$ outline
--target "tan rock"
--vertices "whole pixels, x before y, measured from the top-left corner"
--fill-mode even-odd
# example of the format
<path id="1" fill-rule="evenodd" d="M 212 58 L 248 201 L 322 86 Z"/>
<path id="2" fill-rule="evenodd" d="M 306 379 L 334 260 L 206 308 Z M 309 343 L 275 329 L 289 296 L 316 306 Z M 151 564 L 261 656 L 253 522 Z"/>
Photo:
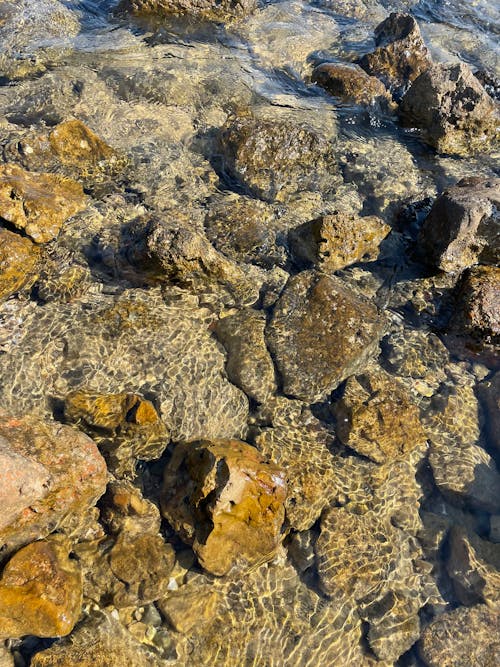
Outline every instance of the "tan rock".
<path id="1" fill-rule="evenodd" d="M 266 461 L 254 447 L 242 442 L 231 440 L 205 441 L 201 440 L 193 443 L 183 443 L 176 446 L 171 460 L 165 470 L 161 502 L 163 515 L 186 542 L 192 545 L 201 565 L 208 571 L 220 576 L 226 573 L 236 564 L 251 565 L 272 558 L 278 545 L 285 512 L 286 485 L 284 472 L 275 465 Z"/>
<path id="2" fill-rule="evenodd" d="M 49 539 L 32 543 L 18 551 L 5 566 L 0 583 L 0 637 L 20 637 L 26 635 L 35 635 L 41 637 L 65 636 L 71 632 L 79 617 L 82 603 L 82 583 L 80 569 L 76 561 L 68 558 L 68 545 L 57 538 Z"/>
<path id="3" fill-rule="evenodd" d="M 326 90 L 332 95 L 341 99 L 367 105 L 378 103 L 386 106 L 390 105 L 391 97 L 383 83 L 378 79 L 367 74 L 359 65 L 351 64 L 323 63 L 314 69 L 311 78 L 312 82 L 316 83 Z"/>
<path id="4" fill-rule="evenodd" d="M 39 249 L 28 239 L 20 236 L 4 228 L 0 228 L 0 300 L 7 298 L 22 288 L 31 286 L 36 279 L 36 272 L 39 256 Z"/>
<path id="5" fill-rule="evenodd" d="M 165 598 L 157 602 L 157 606 L 168 622 L 177 632 L 185 634 L 193 630 L 214 620 L 219 597 L 218 593 L 209 586 L 203 587 L 193 586 L 191 590 L 187 586 L 178 591 L 172 592 Z"/>
<path id="6" fill-rule="evenodd" d="M 291 250 L 295 258 L 301 262 L 306 262 L 327 271 L 336 271 L 356 262 L 373 260 L 377 257 L 380 243 L 390 231 L 390 227 L 376 216 L 359 217 L 341 213 L 326 215 L 304 224 L 290 231 L 288 237 Z"/>
<path id="7" fill-rule="evenodd" d="M 1 217 L 19 229 L 23 231 L 37 243 L 46 243 L 57 237 L 61 228 L 68 218 L 83 210 L 86 206 L 86 198 L 81 185 L 73 180 L 53 174 L 37 173 L 31 173 L 14 164 L 0 165 L 0 213 Z"/>

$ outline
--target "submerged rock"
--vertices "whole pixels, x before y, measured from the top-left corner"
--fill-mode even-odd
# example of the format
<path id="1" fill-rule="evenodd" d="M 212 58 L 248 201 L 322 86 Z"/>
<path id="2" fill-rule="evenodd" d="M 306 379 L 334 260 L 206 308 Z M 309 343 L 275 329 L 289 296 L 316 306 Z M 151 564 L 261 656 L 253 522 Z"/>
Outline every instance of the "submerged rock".
<path id="1" fill-rule="evenodd" d="M 68 545 L 56 538 L 49 539 L 32 543 L 19 551 L 6 563 L 0 582 L 0 637 L 20 637 L 26 635 L 34 635 L 40 637 L 64 636 L 71 632 L 80 615 L 82 600 L 82 583 L 80 569 L 76 561 L 68 557 Z"/>
<path id="2" fill-rule="evenodd" d="M 208 571 L 217 575 L 224 575 L 235 565 L 252 565 L 273 558 L 279 543 L 281 528 L 285 513 L 283 504 L 286 497 L 286 485 L 284 473 L 275 465 L 265 460 L 255 448 L 245 443 L 231 440 L 201 441 L 176 445 L 172 458 L 165 470 L 162 497 L 162 513 L 183 540 L 192 545 L 201 565 Z"/>
<path id="3" fill-rule="evenodd" d="M 216 21 L 233 19 L 247 15 L 254 11 L 257 5 L 256 0 L 133 0 L 122 0 L 118 7 L 139 16 L 155 15 L 165 17 L 175 15 L 187 15 Z"/>
<path id="4" fill-rule="evenodd" d="M 483 382 L 478 384 L 477 388 L 479 397 L 481 400 L 486 414 L 485 425 L 492 445 L 500 452 L 500 371 L 497 371 L 492 377 L 488 378 Z"/>
<path id="5" fill-rule="evenodd" d="M 456 185 L 450 188 L 437 198 L 423 225 L 420 238 L 425 254 L 433 264 L 444 271 L 458 273 L 478 263 L 485 264 L 497 264 L 500 260 L 500 216 L 499 212 L 500 202 L 500 178 L 478 178 L 461 179 Z"/>
<path id="6" fill-rule="evenodd" d="M 368 105 L 376 103 L 386 107 L 390 105 L 391 97 L 384 85 L 380 80 L 367 74 L 362 68 L 354 64 L 323 63 L 315 68 L 312 73 L 311 81 L 319 85 L 332 95 L 345 101 Z"/>
<path id="7" fill-rule="evenodd" d="M 433 620 L 423 632 L 418 647 L 419 653 L 425 663 L 429 667 L 495 667 L 500 661 L 500 640 L 499 636 L 500 622 L 500 612 L 485 605 L 481 604 L 470 607 L 461 607 L 445 613 Z"/>
<path id="8" fill-rule="evenodd" d="M 380 242 L 385 238 L 390 231 L 390 227 L 376 216 L 359 217 L 341 213 L 336 213 L 331 215 L 326 215 L 301 225 L 290 231 L 288 237 L 290 248 L 296 261 L 303 262 L 309 265 L 313 265 L 326 271 L 336 271 L 356 262 L 376 259 Z"/>
<path id="9" fill-rule="evenodd" d="M 499 127 L 499 114 L 497 106 L 465 64 L 435 64 L 416 79 L 403 98 L 401 104 L 401 112 L 403 121 L 407 126 L 421 129 L 423 139 L 440 153 L 465 156 L 477 152 L 486 152 L 500 140 Z"/>
<path id="10" fill-rule="evenodd" d="M 412 81 L 429 68 L 431 64 L 430 56 L 422 38 L 418 24 L 410 14 L 392 13 L 386 19 L 375 28 L 375 42 L 377 47 L 375 51 L 364 56 L 360 59 L 359 64 L 370 75 L 379 77 L 389 88 L 393 89 L 397 97 L 401 95 Z"/>
<path id="11" fill-rule="evenodd" d="M 459 332 L 465 332 L 487 340 L 500 340 L 500 268 L 489 266 L 480 266 L 469 269 L 458 287 L 458 309 L 453 318 L 453 327 L 457 328 Z"/>
<path id="12" fill-rule="evenodd" d="M 375 305 L 357 294 L 338 278 L 319 274 L 313 271 L 305 271 L 290 279 L 274 310 L 267 332 L 267 340 L 282 378 L 284 393 L 308 402 L 320 400 L 333 390 L 347 377 L 363 370 L 370 356 L 375 352 L 385 324 Z"/>
<path id="13" fill-rule="evenodd" d="M 46 243 L 56 238 L 66 220 L 86 208 L 86 199 L 81 185 L 73 180 L 53 174 L 37 173 L 31 173 L 14 164 L 0 165 L 0 216 L 5 220 L 29 236 L 37 243 Z"/>
<path id="14" fill-rule="evenodd" d="M 3 228 L 0 227 L 0 301 L 7 298 L 24 287 L 30 287 L 37 278 L 37 269 L 39 261 L 39 249 L 28 239 Z"/>

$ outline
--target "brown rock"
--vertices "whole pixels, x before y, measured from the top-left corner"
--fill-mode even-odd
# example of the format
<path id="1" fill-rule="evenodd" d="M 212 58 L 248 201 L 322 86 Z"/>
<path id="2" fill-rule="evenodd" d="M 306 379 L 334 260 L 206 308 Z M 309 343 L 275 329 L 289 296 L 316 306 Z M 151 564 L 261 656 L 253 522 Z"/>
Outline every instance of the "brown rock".
<path id="1" fill-rule="evenodd" d="M 40 421 L 32 417 L 14 418 L 0 412 L 0 435 L 4 452 L 10 460 L 12 485 L 25 474 L 17 469 L 20 464 L 26 471 L 25 460 L 38 472 L 38 483 L 32 489 L 33 493 L 29 495 L 29 503 L 23 499 L 18 506 L 20 513 L 7 525 L 0 528 L 0 555 L 4 558 L 20 547 L 35 539 L 45 536 L 57 528 L 69 529 L 85 519 L 88 512 L 105 490 L 107 473 L 105 464 L 93 440 L 69 427 L 54 423 Z M 11 503 L 10 497 L 3 498 L 6 487 L 0 487 L 1 505 Z M 41 495 L 34 499 L 35 491 Z"/>
<path id="2" fill-rule="evenodd" d="M 391 97 L 381 80 L 367 74 L 359 65 L 351 64 L 323 63 L 313 70 L 311 78 L 312 82 L 318 84 L 332 95 L 345 101 L 368 105 L 377 103 L 387 107 L 391 101 Z"/>
<path id="3" fill-rule="evenodd" d="M 284 503 L 286 496 L 285 474 L 275 465 L 264 460 L 256 449 L 245 443 L 232 440 L 199 441 L 192 443 L 184 443 L 176 446 L 171 460 L 165 470 L 162 498 L 162 513 L 184 541 L 191 544 L 202 566 L 208 571 L 217 575 L 224 575 L 236 564 L 252 565 L 272 558 L 280 541 L 280 531 L 284 518 Z"/>
<path id="4" fill-rule="evenodd" d="M 122 0 L 119 8 L 129 11 L 135 15 L 156 15 L 160 16 L 187 15 L 215 21 L 228 20 L 244 16 L 253 12 L 256 7 L 256 0 L 222 0 L 218 2 L 214 0 Z"/>
<path id="5" fill-rule="evenodd" d="M 125 480 L 110 480 L 106 492 L 99 503 L 101 520 L 111 534 L 116 535 L 120 533 L 130 536 L 144 534 L 157 534 L 160 530 L 161 517 L 158 507 L 150 501 L 144 498 L 139 489 L 130 482 Z"/>
<path id="6" fill-rule="evenodd" d="M 31 173 L 14 164 L 0 165 L 0 216 L 5 220 L 24 232 L 37 243 L 46 243 L 57 237 L 61 228 L 67 219 L 86 208 L 86 199 L 81 185 L 73 180 L 53 174 Z"/>
<path id="7" fill-rule="evenodd" d="M 425 254 L 436 267 L 448 272 L 457 273 L 478 263 L 485 264 L 498 264 L 500 260 L 500 245 L 498 239 L 500 235 L 500 178 L 471 178 L 462 180 L 438 197 L 423 225 L 420 238 Z"/>
<path id="8" fill-rule="evenodd" d="M 500 662 L 500 612 L 482 604 L 471 607 L 461 607 L 445 613 L 432 621 L 422 634 L 418 647 L 420 656 L 428 667 L 496 667 Z"/>
<path id="9" fill-rule="evenodd" d="M 365 373 L 347 380 L 342 398 L 334 404 L 333 411 L 337 419 L 337 433 L 342 443 L 362 455 L 378 463 L 383 463 L 400 457 L 418 447 L 425 449 L 426 435 L 419 418 L 419 409 L 410 401 L 408 393 L 404 389 L 393 377 L 383 371 Z"/>
<path id="10" fill-rule="evenodd" d="M 39 249 L 28 239 L 0 227 L 0 300 L 5 299 L 13 294 L 25 286 L 29 287 L 36 279 L 36 272 L 39 256 Z"/>
<path id="11" fill-rule="evenodd" d="M 361 66 L 368 74 L 379 77 L 387 86 L 395 90 L 398 97 L 410 83 L 430 67 L 431 61 L 428 51 L 422 38 L 418 24 L 414 18 L 408 14 L 393 13 L 375 28 L 375 42 L 377 47 L 375 51 L 364 56 L 359 62 Z"/>
<path id="12" fill-rule="evenodd" d="M 363 370 L 369 357 L 376 349 L 385 323 L 375 306 L 355 293 L 338 278 L 327 276 L 311 271 L 305 271 L 291 278 L 276 305 L 267 333 L 268 343 L 282 377 L 284 393 L 297 397 L 308 402 L 313 402 L 321 399 L 334 389 L 347 377 Z"/>
<path id="13" fill-rule="evenodd" d="M 209 586 L 201 587 L 198 586 L 194 587 L 185 586 L 179 591 L 173 591 L 165 598 L 158 601 L 157 605 L 162 614 L 175 631 L 185 634 L 203 625 L 205 625 L 213 621 L 219 599 L 218 593 Z"/>
<path id="14" fill-rule="evenodd" d="M 68 546 L 62 540 L 50 539 L 32 543 L 18 551 L 5 566 L 0 583 L 0 637 L 20 637 L 26 635 L 35 635 L 41 637 L 65 636 L 71 632 L 79 617 L 82 603 L 82 584 L 80 570 L 76 562 L 68 558 Z"/>
<path id="15" fill-rule="evenodd" d="M 492 445 L 500 452 L 500 370 L 497 373 L 478 385 L 478 394 L 483 404 L 486 414 L 485 424 Z"/>
<path id="16" fill-rule="evenodd" d="M 472 153 L 488 151 L 490 147 L 497 145 L 500 139 L 499 128 L 499 113 L 496 105 L 466 65 L 460 64 L 436 64 L 418 76 L 404 96 L 401 103 L 401 111 L 403 122 L 408 126 L 422 129 L 422 139 L 435 148 L 437 152 L 455 155 L 467 155 Z"/>
<path id="17" fill-rule="evenodd" d="M 458 297 L 459 311 L 455 313 L 453 320 L 453 326 L 458 328 L 459 332 L 465 332 L 489 340 L 500 340 L 500 268 L 487 266 L 480 266 L 469 269 L 458 287 Z"/>

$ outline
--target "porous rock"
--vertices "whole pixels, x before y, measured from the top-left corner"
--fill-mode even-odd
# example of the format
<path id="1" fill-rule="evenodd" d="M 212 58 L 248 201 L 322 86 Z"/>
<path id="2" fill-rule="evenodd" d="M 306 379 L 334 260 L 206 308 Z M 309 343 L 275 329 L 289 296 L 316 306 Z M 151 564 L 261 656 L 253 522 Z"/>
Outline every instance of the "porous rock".
<path id="1" fill-rule="evenodd" d="M 453 318 L 453 327 L 460 333 L 464 332 L 488 341 L 500 340 L 500 268 L 489 266 L 479 266 L 468 269 L 457 289 L 458 308 Z"/>
<path id="2" fill-rule="evenodd" d="M 420 239 L 425 254 L 434 265 L 444 271 L 458 273 L 476 264 L 497 264 L 500 260 L 500 245 L 498 241 L 500 234 L 500 178 L 478 178 L 463 179 L 440 195 L 435 201 L 429 214 L 423 224 Z"/>
<path id="3" fill-rule="evenodd" d="M 56 238 L 66 220 L 86 208 L 86 198 L 80 184 L 68 178 L 53 174 L 27 172 L 19 166 L 12 164 L 0 165 L 0 216 L 12 225 L 26 234 L 37 243 L 46 243 Z"/>
<path id="4" fill-rule="evenodd" d="M 432 146 L 440 153 L 465 156 L 476 152 L 486 152 L 497 144 L 500 138 L 499 129 L 499 112 L 495 103 L 471 72 L 466 64 L 436 64 L 418 76 L 404 96 L 401 103 L 401 114 L 405 125 L 421 129 L 423 140 Z"/>
<path id="5" fill-rule="evenodd" d="M 391 97 L 381 80 L 367 74 L 359 65 L 350 64 L 324 63 L 315 67 L 312 73 L 311 80 L 323 88 L 332 95 L 343 100 L 368 105 L 377 103 L 387 107 L 391 101 Z"/>
<path id="6" fill-rule="evenodd" d="M 272 558 L 279 544 L 281 527 L 284 519 L 284 501 L 286 497 L 285 474 L 274 464 L 266 461 L 255 448 L 243 442 L 229 440 L 201 441 L 191 443 L 182 443 L 176 446 L 171 460 L 165 470 L 161 503 L 163 515 L 184 540 L 192 545 L 200 563 L 207 571 L 217 575 L 224 575 L 236 564 L 252 565 L 258 562 Z"/>
<path id="7" fill-rule="evenodd" d="M 375 352 L 385 324 L 375 305 L 353 291 L 338 278 L 319 274 L 313 271 L 305 271 L 290 279 L 275 307 L 271 321 L 267 329 L 267 339 L 283 382 L 284 393 L 308 402 L 319 400 L 332 391 L 347 377 L 363 370 L 370 356 Z"/>
<path id="8" fill-rule="evenodd" d="M 0 300 L 5 299 L 24 287 L 28 287 L 36 280 L 37 274 L 37 268 L 39 257 L 39 249 L 28 239 L 3 228 L 0 228 Z"/>
<path id="9" fill-rule="evenodd" d="M 119 8 L 129 11 L 133 14 L 139 16 L 155 15 L 165 17 L 175 15 L 184 15 L 217 21 L 238 18 L 251 13 L 256 7 L 256 0 L 223 0 L 219 3 L 215 0 L 122 0 Z"/>

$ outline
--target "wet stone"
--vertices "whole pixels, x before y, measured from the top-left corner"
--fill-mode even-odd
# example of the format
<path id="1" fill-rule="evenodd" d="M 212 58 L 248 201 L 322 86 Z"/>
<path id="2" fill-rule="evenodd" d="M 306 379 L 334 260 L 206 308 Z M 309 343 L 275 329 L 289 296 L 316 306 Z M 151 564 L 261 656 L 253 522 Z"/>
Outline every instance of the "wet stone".
<path id="1" fill-rule="evenodd" d="M 457 298 L 459 311 L 454 315 L 452 327 L 460 332 L 464 332 L 491 342 L 500 341 L 500 268 L 484 266 L 469 268 L 458 288 Z"/>
<path id="2" fill-rule="evenodd" d="M 158 601 L 157 606 L 171 627 L 177 632 L 184 634 L 190 633 L 213 621 L 217 607 L 220 601 L 218 592 L 211 586 L 192 586 L 188 585 L 180 590 L 170 592 L 168 596 Z"/>
<path id="3" fill-rule="evenodd" d="M 500 372 L 496 372 L 492 377 L 488 378 L 483 382 L 478 384 L 478 395 L 482 403 L 486 418 L 486 429 L 491 443 L 500 453 Z"/>
<path id="4" fill-rule="evenodd" d="M 161 17 L 166 17 L 174 15 L 184 15 L 217 21 L 239 18 L 251 13 L 256 7 L 256 0 L 223 0 L 219 2 L 212 0 L 122 0 L 118 8 L 129 11 L 134 15 L 140 16 L 155 15 Z"/>
<path id="5" fill-rule="evenodd" d="M 486 152 L 499 143 L 499 112 L 494 102 L 471 72 L 466 64 L 436 64 L 416 78 L 400 103 L 404 125 L 421 129 L 423 140 L 432 146 L 440 153 L 464 156 L 480 152 Z"/>
<path id="6" fill-rule="evenodd" d="M 39 250 L 30 240 L 6 229 L 0 227 L 0 300 L 4 300 L 24 287 L 29 287 L 36 279 L 39 260 Z"/>
<path id="7" fill-rule="evenodd" d="M 216 575 L 224 575 L 235 565 L 251 566 L 263 561 L 272 559 L 280 541 L 280 532 L 285 513 L 283 504 L 286 497 L 285 475 L 276 465 L 265 460 L 255 448 L 245 443 L 232 440 L 202 441 L 180 444 L 175 447 L 172 458 L 165 470 L 161 502 L 163 515 L 184 541 L 191 544 L 203 568 Z"/>
<path id="8" fill-rule="evenodd" d="M 315 68 L 312 73 L 311 81 L 319 85 L 332 95 L 340 98 L 344 101 L 368 105 L 379 104 L 385 108 L 390 107 L 391 97 L 384 85 L 380 80 L 367 74 L 359 65 L 327 63 L 323 63 Z"/>
<path id="9" fill-rule="evenodd" d="M 290 279 L 274 310 L 267 332 L 267 339 L 283 382 L 283 390 L 285 394 L 310 402 L 318 401 L 332 391 L 347 377 L 363 370 L 371 355 L 376 351 L 385 324 L 375 305 L 353 291 L 339 279 L 310 271 L 305 271 Z"/>

